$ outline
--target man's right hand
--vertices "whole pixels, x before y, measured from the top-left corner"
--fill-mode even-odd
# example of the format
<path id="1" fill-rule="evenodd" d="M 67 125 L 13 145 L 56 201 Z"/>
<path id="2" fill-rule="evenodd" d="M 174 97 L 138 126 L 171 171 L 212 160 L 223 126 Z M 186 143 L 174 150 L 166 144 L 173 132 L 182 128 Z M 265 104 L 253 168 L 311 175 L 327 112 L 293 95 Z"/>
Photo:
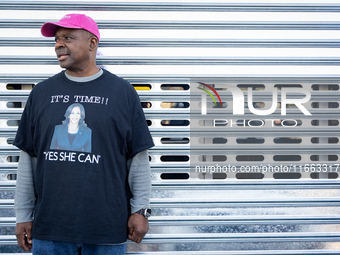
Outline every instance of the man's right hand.
<path id="1" fill-rule="evenodd" d="M 18 245 L 21 248 L 26 251 L 30 251 L 32 248 L 32 230 L 33 222 L 27 222 L 23 223 L 17 223 L 16 228 L 15 234 L 17 239 Z"/>

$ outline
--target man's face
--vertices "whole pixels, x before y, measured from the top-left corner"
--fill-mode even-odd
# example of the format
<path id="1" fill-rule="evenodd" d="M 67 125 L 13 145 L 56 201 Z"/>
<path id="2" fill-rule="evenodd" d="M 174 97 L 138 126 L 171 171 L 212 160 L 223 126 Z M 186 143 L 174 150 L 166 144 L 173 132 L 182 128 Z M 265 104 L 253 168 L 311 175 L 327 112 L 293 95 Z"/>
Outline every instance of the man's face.
<path id="1" fill-rule="evenodd" d="M 57 55 L 58 60 L 61 67 L 71 71 L 75 71 L 84 70 L 89 65 L 90 55 L 89 44 L 90 46 L 90 33 L 82 29 L 71 29 L 59 27 L 56 32 L 55 37 L 55 51 Z"/>

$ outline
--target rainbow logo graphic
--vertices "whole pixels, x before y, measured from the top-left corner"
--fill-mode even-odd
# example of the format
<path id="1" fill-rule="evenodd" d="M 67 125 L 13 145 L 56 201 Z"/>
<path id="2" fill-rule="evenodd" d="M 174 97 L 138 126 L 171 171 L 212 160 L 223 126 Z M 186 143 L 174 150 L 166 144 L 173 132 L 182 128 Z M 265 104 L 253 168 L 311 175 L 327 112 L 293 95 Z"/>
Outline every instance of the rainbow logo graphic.
<path id="1" fill-rule="evenodd" d="M 210 89 L 217 97 L 220 103 L 220 104 L 222 108 L 222 104 L 223 105 L 220 97 L 216 90 L 211 86 L 202 82 L 198 82 L 199 84 L 204 86 Z M 200 87 L 196 87 L 199 89 L 204 91 L 208 94 L 210 95 L 210 96 L 213 100 L 215 104 L 216 107 L 217 105 L 217 103 L 214 97 L 211 92 L 210 92 L 206 89 Z"/>

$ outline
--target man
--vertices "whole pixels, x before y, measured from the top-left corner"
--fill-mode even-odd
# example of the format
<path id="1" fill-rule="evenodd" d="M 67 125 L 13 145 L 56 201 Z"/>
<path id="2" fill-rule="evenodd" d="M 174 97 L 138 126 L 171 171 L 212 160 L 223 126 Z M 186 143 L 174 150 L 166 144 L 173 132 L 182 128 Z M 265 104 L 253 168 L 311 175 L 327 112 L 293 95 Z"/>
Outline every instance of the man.
<path id="1" fill-rule="evenodd" d="M 18 130 L 14 145 L 21 149 L 18 171 L 15 205 L 17 220 L 16 234 L 18 245 L 26 251 L 32 250 L 34 255 L 73 254 L 96 255 L 103 254 L 125 254 L 125 242 L 127 237 L 137 243 L 141 242 L 148 229 L 148 218 L 151 212 L 149 204 L 151 177 L 147 151 L 153 144 L 145 119 L 137 93 L 129 83 L 105 70 L 98 68 L 96 64 L 96 54 L 100 37 L 97 25 L 91 18 L 81 14 L 68 14 L 57 23 L 47 22 L 41 28 L 42 35 L 55 38 L 55 50 L 60 66 L 66 70 L 36 85 L 29 96 Z M 58 139 L 63 146 L 51 147 L 55 127 L 64 124 L 63 134 L 53 140 Z M 73 150 L 72 144 L 82 144 L 85 127 L 91 131 L 85 136 L 91 148 L 85 150 L 80 146 Z M 65 114 L 69 108 L 69 114 Z"/>

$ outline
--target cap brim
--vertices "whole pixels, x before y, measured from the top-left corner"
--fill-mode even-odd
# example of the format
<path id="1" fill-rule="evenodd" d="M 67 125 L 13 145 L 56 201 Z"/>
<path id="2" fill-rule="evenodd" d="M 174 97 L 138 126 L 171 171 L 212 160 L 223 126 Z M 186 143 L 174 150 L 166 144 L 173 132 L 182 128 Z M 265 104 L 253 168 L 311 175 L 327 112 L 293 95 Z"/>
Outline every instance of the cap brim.
<path id="1" fill-rule="evenodd" d="M 41 28 L 41 34 L 46 37 L 54 37 L 57 29 L 59 27 L 70 28 L 81 29 L 81 27 L 64 23 L 62 22 L 47 22 L 43 24 Z"/>

